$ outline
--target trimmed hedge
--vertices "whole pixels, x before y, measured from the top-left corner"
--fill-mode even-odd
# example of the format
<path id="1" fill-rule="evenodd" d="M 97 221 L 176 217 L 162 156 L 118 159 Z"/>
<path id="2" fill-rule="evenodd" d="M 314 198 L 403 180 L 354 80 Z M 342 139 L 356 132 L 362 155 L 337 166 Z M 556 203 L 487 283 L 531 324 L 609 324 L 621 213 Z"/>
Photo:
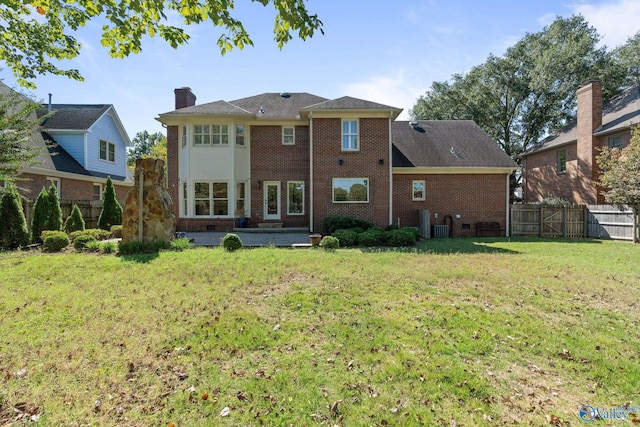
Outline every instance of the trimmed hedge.
<path id="1" fill-rule="evenodd" d="M 350 247 L 358 245 L 358 233 L 352 230 L 346 229 L 337 229 L 332 235 L 337 238 L 341 247 Z"/>
<path id="2" fill-rule="evenodd" d="M 378 228 L 371 228 L 363 232 L 358 237 L 360 244 L 366 247 L 380 246 L 384 246 L 386 242 L 386 232 Z"/>
<path id="3" fill-rule="evenodd" d="M 76 237 L 73 241 L 73 246 L 76 251 L 81 252 L 87 250 L 90 243 L 93 242 L 97 242 L 97 239 L 91 235 L 81 235 Z"/>
<path id="4" fill-rule="evenodd" d="M 64 232 L 60 231 L 44 231 L 41 235 L 43 239 L 43 247 L 45 251 L 52 252 L 59 252 L 68 246 L 70 242 L 68 235 Z"/>
<path id="5" fill-rule="evenodd" d="M 370 221 L 360 219 L 346 216 L 331 215 L 324 218 L 322 228 L 322 235 L 332 235 L 336 230 L 343 229 L 348 229 L 359 228 L 366 230 L 373 227 L 373 223 Z"/>
<path id="6" fill-rule="evenodd" d="M 340 245 L 339 241 L 336 237 L 332 236 L 326 236 L 322 238 L 320 245 L 323 249 L 328 250 L 334 250 L 340 247 Z"/>
<path id="7" fill-rule="evenodd" d="M 242 248 L 243 244 L 240 238 L 237 234 L 229 233 L 223 237 L 221 244 L 224 249 L 229 252 L 232 252 Z"/>

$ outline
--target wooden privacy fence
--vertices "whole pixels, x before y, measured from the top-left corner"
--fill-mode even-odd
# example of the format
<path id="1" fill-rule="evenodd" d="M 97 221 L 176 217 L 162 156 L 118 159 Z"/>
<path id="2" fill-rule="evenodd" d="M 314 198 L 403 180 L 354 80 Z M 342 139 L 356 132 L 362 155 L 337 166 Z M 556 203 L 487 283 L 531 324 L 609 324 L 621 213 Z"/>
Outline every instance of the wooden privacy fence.
<path id="1" fill-rule="evenodd" d="M 557 237 L 577 238 L 581 238 L 585 237 L 586 224 L 586 213 L 585 206 L 581 205 L 561 206 L 535 205 L 523 205 L 511 205 L 511 235 L 518 236 Z"/>
<path id="2" fill-rule="evenodd" d="M 63 221 L 70 215 L 74 204 L 77 204 L 82 214 L 86 228 L 97 228 L 97 223 L 102 207 L 102 200 L 60 200 L 60 205 L 62 213 L 62 217 Z M 27 222 L 30 226 L 33 215 L 33 206 L 36 201 L 28 201 L 23 199 L 23 206 Z"/>
<path id="3" fill-rule="evenodd" d="M 588 205 L 587 208 L 588 213 L 587 218 L 587 237 L 611 239 L 633 240 L 633 212 L 631 208 L 625 206 L 603 205 Z"/>

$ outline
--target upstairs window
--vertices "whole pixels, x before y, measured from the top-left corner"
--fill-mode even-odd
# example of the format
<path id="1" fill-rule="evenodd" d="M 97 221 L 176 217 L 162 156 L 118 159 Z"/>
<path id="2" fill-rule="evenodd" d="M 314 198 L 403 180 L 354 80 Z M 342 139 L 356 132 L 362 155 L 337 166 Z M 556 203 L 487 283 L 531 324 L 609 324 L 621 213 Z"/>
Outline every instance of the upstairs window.
<path id="1" fill-rule="evenodd" d="M 227 125 L 212 125 L 212 143 L 215 145 L 227 145 L 229 142 L 229 134 Z"/>
<path id="2" fill-rule="evenodd" d="M 110 162 L 115 163 L 115 144 L 104 140 L 99 140 L 99 156 L 100 160 L 102 160 Z"/>
<path id="3" fill-rule="evenodd" d="M 342 120 L 342 151 L 359 151 L 359 141 L 358 120 Z"/>
<path id="4" fill-rule="evenodd" d="M 211 145 L 211 129 L 210 125 L 194 125 L 194 145 Z"/>
<path id="5" fill-rule="evenodd" d="M 566 173 L 567 149 L 560 149 L 557 153 L 557 171 L 559 174 L 562 173 Z"/>
<path id="6" fill-rule="evenodd" d="M 245 144 L 245 127 L 241 125 L 236 125 L 236 131 L 235 135 L 236 141 L 236 145 L 244 146 Z"/>
<path id="7" fill-rule="evenodd" d="M 187 130 L 186 126 L 183 126 L 182 129 L 182 147 L 186 147 L 187 143 Z"/>
<path id="8" fill-rule="evenodd" d="M 293 127 L 283 127 L 282 130 L 282 144 L 285 145 L 295 145 L 295 128 Z"/>

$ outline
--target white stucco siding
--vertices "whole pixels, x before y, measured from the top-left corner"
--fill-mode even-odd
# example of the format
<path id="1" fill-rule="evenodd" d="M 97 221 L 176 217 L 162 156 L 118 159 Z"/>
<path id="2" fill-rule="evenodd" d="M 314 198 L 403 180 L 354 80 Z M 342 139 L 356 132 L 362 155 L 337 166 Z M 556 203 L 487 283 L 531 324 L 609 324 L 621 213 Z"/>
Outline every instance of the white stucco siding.
<path id="1" fill-rule="evenodd" d="M 232 147 L 233 146 L 217 147 L 204 146 L 206 147 L 190 147 L 189 154 L 189 175 L 191 180 L 210 180 L 214 179 L 229 180 L 233 177 Z"/>

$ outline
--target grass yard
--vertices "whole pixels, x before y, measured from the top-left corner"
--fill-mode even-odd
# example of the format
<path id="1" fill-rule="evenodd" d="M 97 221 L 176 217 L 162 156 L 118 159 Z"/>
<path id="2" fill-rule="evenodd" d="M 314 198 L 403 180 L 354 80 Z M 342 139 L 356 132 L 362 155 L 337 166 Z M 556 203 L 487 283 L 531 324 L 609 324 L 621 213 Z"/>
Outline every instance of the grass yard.
<path id="1" fill-rule="evenodd" d="M 133 257 L 15 252 L 0 254 L 0 425 L 77 426 L 95 425 L 146 426 L 246 426 L 251 425 L 404 426 L 584 425 L 577 412 L 585 403 L 595 408 L 640 407 L 640 244 L 596 240 L 450 239 L 421 243 L 420 251 L 300 250 L 265 248 L 226 253 L 219 249 L 198 249 Z M 640 421 L 640 413 L 619 411 L 629 424 Z M 603 419 L 590 425 L 619 425 L 622 419 Z"/>

